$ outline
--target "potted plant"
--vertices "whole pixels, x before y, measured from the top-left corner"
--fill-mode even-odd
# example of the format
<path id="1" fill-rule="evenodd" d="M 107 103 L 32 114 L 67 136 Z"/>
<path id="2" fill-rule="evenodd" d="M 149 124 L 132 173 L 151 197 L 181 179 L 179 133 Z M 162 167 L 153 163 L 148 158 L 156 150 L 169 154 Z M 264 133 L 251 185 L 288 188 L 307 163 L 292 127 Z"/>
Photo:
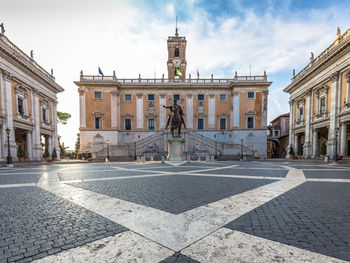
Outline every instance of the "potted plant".
<path id="1" fill-rule="evenodd" d="M 50 158 L 50 154 L 47 148 L 45 148 L 45 150 L 43 154 L 43 157 L 47 162 Z"/>
<path id="2" fill-rule="evenodd" d="M 24 161 L 25 154 L 23 149 L 22 145 L 19 145 L 17 151 L 17 156 L 19 161 L 22 162 Z"/>
<path id="3" fill-rule="evenodd" d="M 52 154 L 51 156 L 53 160 L 56 160 L 57 158 L 57 153 L 55 148 L 54 146 L 52 153 Z"/>
<path id="4" fill-rule="evenodd" d="M 298 145 L 297 155 L 298 153 L 298 158 L 301 159 L 303 154 L 303 148 L 301 144 Z"/>
<path id="5" fill-rule="evenodd" d="M 324 159 L 326 154 L 327 154 L 327 147 L 325 142 L 324 141 L 321 145 L 320 150 L 320 155 L 322 159 Z"/>
<path id="6" fill-rule="evenodd" d="M 289 152 L 290 158 L 293 159 L 294 159 L 294 156 L 295 154 L 292 146 L 291 145 Z"/>

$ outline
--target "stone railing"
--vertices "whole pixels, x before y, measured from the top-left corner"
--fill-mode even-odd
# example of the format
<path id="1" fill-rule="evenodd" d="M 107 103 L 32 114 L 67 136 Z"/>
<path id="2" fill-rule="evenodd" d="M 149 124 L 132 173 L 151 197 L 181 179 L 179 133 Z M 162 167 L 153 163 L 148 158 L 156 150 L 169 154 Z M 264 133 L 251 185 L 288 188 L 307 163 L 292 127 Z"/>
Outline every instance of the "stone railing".
<path id="1" fill-rule="evenodd" d="M 328 112 L 323 112 L 315 114 L 315 118 L 317 119 L 326 118 L 328 117 Z"/>
<path id="2" fill-rule="evenodd" d="M 267 76 L 236 76 L 232 79 L 217 79 L 213 78 L 205 79 L 181 79 L 149 78 L 140 78 L 118 79 L 115 75 L 110 76 L 88 75 L 80 75 L 80 81 L 94 81 L 99 82 L 103 81 L 110 82 L 117 82 L 123 84 L 129 85 L 146 84 L 153 84 L 172 83 L 176 84 L 177 83 L 184 84 L 182 83 L 197 84 L 227 84 L 233 82 L 267 82 Z"/>
<path id="3" fill-rule="evenodd" d="M 346 42 L 349 41 L 350 37 L 350 29 L 349 29 L 346 31 L 340 36 L 327 48 L 319 55 L 314 59 L 305 67 L 297 74 L 292 78 L 292 82 L 293 81 L 297 80 L 303 77 L 309 70 L 309 69 L 315 65 L 316 65 L 321 61 L 325 59 L 335 48 L 341 44 Z"/>

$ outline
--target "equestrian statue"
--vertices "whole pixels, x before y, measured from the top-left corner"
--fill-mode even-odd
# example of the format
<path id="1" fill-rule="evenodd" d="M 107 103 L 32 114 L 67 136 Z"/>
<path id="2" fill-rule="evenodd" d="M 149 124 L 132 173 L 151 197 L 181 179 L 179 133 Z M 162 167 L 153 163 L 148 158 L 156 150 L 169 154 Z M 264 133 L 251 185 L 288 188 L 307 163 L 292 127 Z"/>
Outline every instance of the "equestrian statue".
<path id="1" fill-rule="evenodd" d="M 173 138 L 174 136 L 174 130 L 177 129 L 178 131 L 177 137 L 180 137 L 181 133 L 181 128 L 183 123 L 183 125 L 186 130 L 186 126 L 183 117 L 184 114 L 181 105 L 180 105 L 177 104 L 177 100 L 174 100 L 174 101 L 173 105 L 167 106 L 165 106 L 163 105 L 164 108 L 170 109 L 171 113 L 168 119 L 165 130 L 166 129 L 167 129 L 170 123 L 170 127 Z"/>

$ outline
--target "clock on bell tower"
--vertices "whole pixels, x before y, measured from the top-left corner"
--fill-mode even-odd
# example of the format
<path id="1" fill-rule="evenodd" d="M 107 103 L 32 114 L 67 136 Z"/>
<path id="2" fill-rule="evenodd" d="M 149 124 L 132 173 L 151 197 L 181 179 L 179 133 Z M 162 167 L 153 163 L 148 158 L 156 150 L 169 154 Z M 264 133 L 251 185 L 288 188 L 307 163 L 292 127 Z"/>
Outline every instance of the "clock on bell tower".
<path id="1" fill-rule="evenodd" d="M 186 57 L 186 46 L 187 42 L 185 37 L 179 36 L 177 27 L 176 25 L 175 36 L 169 36 L 167 41 L 168 57 L 167 64 L 168 74 L 168 78 L 169 80 L 180 79 L 185 79 L 186 73 L 186 68 L 187 64 Z"/>

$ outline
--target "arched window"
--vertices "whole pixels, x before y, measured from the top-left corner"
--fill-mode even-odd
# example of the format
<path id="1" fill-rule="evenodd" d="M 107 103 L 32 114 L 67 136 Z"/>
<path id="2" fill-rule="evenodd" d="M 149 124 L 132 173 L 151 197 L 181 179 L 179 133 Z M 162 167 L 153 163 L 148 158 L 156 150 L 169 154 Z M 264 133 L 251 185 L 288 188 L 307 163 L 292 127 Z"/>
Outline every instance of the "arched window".
<path id="1" fill-rule="evenodd" d="M 179 57 L 179 49 L 177 48 L 175 48 L 174 56 L 177 57 Z"/>

